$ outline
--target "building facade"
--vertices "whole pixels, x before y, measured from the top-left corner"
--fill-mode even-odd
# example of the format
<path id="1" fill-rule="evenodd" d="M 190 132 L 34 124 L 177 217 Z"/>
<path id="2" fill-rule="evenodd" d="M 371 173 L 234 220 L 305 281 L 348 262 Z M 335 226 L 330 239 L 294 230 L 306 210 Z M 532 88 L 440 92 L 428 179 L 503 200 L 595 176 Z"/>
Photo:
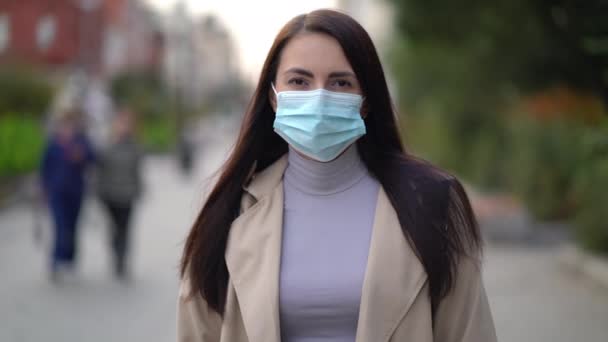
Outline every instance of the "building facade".
<path id="1" fill-rule="evenodd" d="M 80 68 L 90 73 L 111 75 L 128 68 L 144 68 L 158 66 L 162 63 L 164 40 L 161 31 L 153 14 L 139 0 L 55 0 L 51 1 L 29 0 L 1 0 L 0 5 L 0 64 L 17 63 L 52 68 Z"/>
<path id="2" fill-rule="evenodd" d="M 87 10 L 80 7 L 76 1 L 66 0 L 47 1 L 25 0 L 2 0 L 0 4 L 0 63 L 23 63 L 50 66 L 59 66 L 88 63 L 92 66 L 99 63 L 99 52 L 101 48 L 101 32 L 100 25 L 102 18 L 101 11 Z"/>

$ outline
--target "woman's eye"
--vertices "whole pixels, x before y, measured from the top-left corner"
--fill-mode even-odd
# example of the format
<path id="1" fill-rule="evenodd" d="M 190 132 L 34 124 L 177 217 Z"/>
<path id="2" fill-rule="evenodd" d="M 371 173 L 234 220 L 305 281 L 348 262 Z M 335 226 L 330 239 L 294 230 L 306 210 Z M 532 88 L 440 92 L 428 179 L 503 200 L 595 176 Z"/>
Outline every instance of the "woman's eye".
<path id="1" fill-rule="evenodd" d="M 306 84 L 304 79 L 300 78 L 293 78 L 288 81 L 288 84 L 299 86 L 305 85 Z"/>
<path id="2" fill-rule="evenodd" d="M 351 87 L 352 85 L 350 81 L 346 80 L 336 80 L 334 83 L 335 86 L 340 87 Z"/>

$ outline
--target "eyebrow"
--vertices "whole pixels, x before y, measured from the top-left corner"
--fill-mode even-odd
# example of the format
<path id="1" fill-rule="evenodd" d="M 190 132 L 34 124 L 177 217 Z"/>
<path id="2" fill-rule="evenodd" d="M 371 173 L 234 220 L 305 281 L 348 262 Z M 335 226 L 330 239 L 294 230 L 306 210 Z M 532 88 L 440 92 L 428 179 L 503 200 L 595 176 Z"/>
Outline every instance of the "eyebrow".
<path id="1" fill-rule="evenodd" d="M 305 69 L 295 67 L 287 70 L 285 73 L 294 73 L 298 74 L 312 78 L 314 78 L 314 74 L 310 71 Z M 329 78 L 344 77 L 355 77 L 355 73 L 348 71 L 337 71 L 329 74 Z"/>
<path id="2" fill-rule="evenodd" d="M 336 72 L 333 72 L 329 74 L 329 78 L 344 77 L 355 77 L 355 74 L 349 71 L 340 71 Z"/>
<path id="3" fill-rule="evenodd" d="M 294 67 L 295 68 L 291 68 L 284 72 L 287 73 L 294 73 L 298 74 L 312 78 L 314 78 L 314 74 L 310 71 L 305 69 Z"/>

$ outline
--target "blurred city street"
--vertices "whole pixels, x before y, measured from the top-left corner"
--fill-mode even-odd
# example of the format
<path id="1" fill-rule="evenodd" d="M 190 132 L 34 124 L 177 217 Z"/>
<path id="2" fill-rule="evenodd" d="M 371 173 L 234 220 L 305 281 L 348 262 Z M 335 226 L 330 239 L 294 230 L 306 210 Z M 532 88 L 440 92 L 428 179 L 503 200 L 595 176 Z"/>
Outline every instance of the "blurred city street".
<path id="1" fill-rule="evenodd" d="M 0 341 L 173 341 L 175 332 L 175 305 L 179 256 L 184 238 L 209 186 L 209 177 L 226 156 L 234 131 L 231 125 L 218 126 L 219 121 L 208 125 L 201 135 L 213 131 L 217 140 L 206 140 L 205 148 L 200 150 L 198 162 L 191 179 L 181 175 L 173 158 L 169 156 L 152 156 L 146 162 L 146 195 L 135 215 L 133 280 L 126 284 L 113 280 L 110 266 L 105 223 L 98 203 L 89 198 L 82 217 L 81 258 L 77 275 L 60 286 L 53 285 L 47 280 L 46 252 L 33 242 L 33 209 L 20 205 L 0 211 L 0 271 L 2 275 L 0 286 Z M 537 342 L 604 341 L 608 333 L 608 290 L 563 268 L 557 261 L 555 247 L 492 243 L 486 248 L 485 280 L 499 339 L 504 342 Z M 43 241 L 48 240 L 48 230 L 44 230 Z"/>
<path id="2" fill-rule="evenodd" d="M 142 202 L 135 212 L 133 235 L 133 278 L 130 283 L 121 283 L 113 278 L 105 215 L 98 202 L 90 197 L 86 202 L 81 219 L 79 267 L 77 274 L 60 285 L 50 283 L 47 270 L 49 229 L 49 222 L 44 223 L 43 240 L 44 249 L 34 243 L 33 232 L 34 216 L 30 206 L 18 205 L 0 211 L 0 271 L 2 278 L 0 285 L 0 342 L 40 341 L 171 341 L 175 339 L 175 312 L 179 261 L 183 240 L 202 202 L 212 173 L 221 163 L 229 146 L 227 140 L 232 138 L 233 130 L 214 125 L 199 132 L 208 135 L 213 129 L 214 135 L 223 139 L 219 141 L 204 139 L 210 148 L 200 149 L 198 162 L 190 179 L 181 174 L 173 156 L 153 156 L 146 159 L 145 192 Z"/>

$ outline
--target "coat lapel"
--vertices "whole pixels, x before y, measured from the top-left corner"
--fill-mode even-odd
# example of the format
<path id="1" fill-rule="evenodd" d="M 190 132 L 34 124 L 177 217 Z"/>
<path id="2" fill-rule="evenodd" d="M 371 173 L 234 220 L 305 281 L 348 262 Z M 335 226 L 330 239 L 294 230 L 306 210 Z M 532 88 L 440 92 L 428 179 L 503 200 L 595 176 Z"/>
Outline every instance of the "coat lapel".
<path id="1" fill-rule="evenodd" d="M 233 222 L 229 236 L 225 256 L 232 283 L 234 287 L 248 338 L 252 342 L 280 342 L 280 329 L 278 303 L 278 289 L 280 262 L 281 239 L 283 212 L 283 194 L 282 177 L 286 164 L 286 158 L 282 158 L 254 178 L 245 190 L 255 198 L 254 204 Z"/>
<path id="2" fill-rule="evenodd" d="M 356 342 L 371 342 L 388 341 L 390 337 L 411 306 L 426 281 L 427 276 L 422 265 L 404 236 L 396 213 L 383 189 L 380 189 L 367 266 L 364 282 L 358 325 Z"/>

